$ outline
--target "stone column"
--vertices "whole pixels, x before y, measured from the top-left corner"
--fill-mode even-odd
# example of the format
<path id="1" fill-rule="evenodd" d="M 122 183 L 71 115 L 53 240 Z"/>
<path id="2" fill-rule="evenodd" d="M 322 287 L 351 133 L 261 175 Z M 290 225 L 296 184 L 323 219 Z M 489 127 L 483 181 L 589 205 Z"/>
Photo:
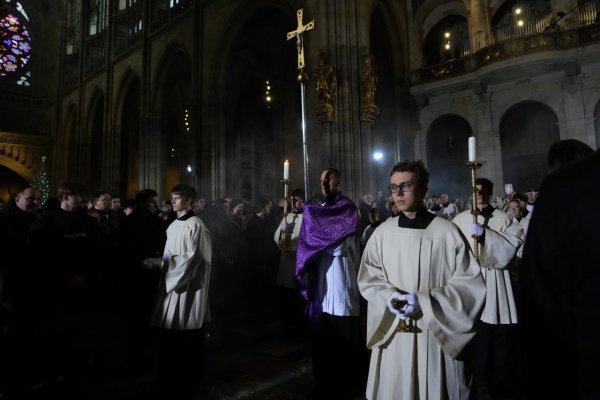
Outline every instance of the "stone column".
<path id="1" fill-rule="evenodd" d="M 579 22 L 578 12 L 576 8 L 577 4 L 576 0 L 551 0 L 551 7 L 554 18 L 559 18 L 557 14 L 560 13 L 565 13 L 566 15 L 557 22 L 561 30 L 565 30 L 574 28 Z"/>
<path id="2" fill-rule="evenodd" d="M 310 7 L 304 7 L 305 21 L 315 20 L 315 30 L 305 35 L 305 55 L 308 69 L 314 69 L 318 52 L 323 51 L 329 54 L 329 63 L 337 68 L 337 100 L 335 104 L 335 122 L 322 124 L 309 112 L 316 106 L 316 93 L 307 84 L 306 99 L 309 164 L 310 191 L 318 190 L 318 175 L 323 168 L 330 166 L 338 167 L 342 174 L 343 192 L 354 200 L 368 185 L 368 153 L 370 149 L 370 133 L 367 127 L 359 121 L 360 93 L 360 65 L 361 57 L 369 52 L 368 39 L 369 21 L 363 16 L 370 15 L 370 2 L 362 0 L 337 0 L 329 1 L 313 0 Z"/>
<path id="3" fill-rule="evenodd" d="M 470 5 L 468 15 L 468 22 L 471 41 L 471 52 L 473 53 L 482 48 L 491 44 L 491 32 L 489 15 L 485 0 L 470 0 Z"/>
<path id="4" fill-rule="evenodd" d="M 561 140 L 571 138 L 577 139 L 589 144 L 588 138 L 586 134 L 585 107 L 583 100 L 583 80 L 579 74 L 575 76 L 567 76 L 561 81 L 565 112 L 564 131 L 561 126 L 560 133 Z"/>

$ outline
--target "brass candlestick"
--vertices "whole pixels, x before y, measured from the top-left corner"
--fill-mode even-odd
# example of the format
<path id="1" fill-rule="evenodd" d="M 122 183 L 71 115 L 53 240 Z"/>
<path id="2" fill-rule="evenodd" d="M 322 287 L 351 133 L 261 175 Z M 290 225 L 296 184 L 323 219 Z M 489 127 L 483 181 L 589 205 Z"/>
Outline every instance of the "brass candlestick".
<path id="1" fill-rule="evenodd" d="M 476 182 L 476 170 L 482 166 L 482 164 L 475 161 L 469 161 L 466 165 L 471 171 L 471 188 L 470 190 L 472 195 L 471 204 L 471 213 L 473 216 L 473 223 L 478 223 L 477 217 L 480 213 L 480 211 L 477 207 L 477 190 L 475 180 Z M 475 256 L 477 263 L 480 264 L 479 240 L 479 236 L 473 234 L 471 236 L 473 239 L 473 252 Z"/>
<path id="2" fill-rule="evenodd" d="M 288 205 L 289 199 L 288 191 L 289 187 L 289 179 L 283 179 L 279 182 L 281 182 L 283 186 L 283 190 L 284 194 L 282 199 L 284 200 L 283 218 L 286 222 L 286 228 L 280 232 L 280 236 L 281 248 L 282 252 L 287 250 L 287 242 L 288 238 L 287 225 Z"/>

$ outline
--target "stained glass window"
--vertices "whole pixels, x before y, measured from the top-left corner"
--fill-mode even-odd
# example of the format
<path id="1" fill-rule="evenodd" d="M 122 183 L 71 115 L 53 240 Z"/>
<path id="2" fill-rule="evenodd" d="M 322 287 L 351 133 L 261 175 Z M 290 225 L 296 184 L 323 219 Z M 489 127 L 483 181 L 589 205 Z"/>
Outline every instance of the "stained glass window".
<path id="1" fill-rule="evenodd" d="M 24 86 L 29 86 L 28 80 L 31 75 L 28 66 L 31 56 L 31 38 L 28 26 L 28 17 L 20 3 L 7 0 L 0 0 L 2 2 L 0 10 L 0 77 L 5 77 L 11 75 L 15 75 L 17 84 Z"/>

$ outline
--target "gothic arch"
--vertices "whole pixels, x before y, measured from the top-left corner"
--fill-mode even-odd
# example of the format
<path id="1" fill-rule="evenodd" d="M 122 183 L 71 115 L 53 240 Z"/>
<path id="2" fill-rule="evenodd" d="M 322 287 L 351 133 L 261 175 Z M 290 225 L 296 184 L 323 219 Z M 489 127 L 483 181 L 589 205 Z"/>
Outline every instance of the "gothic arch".
<path id="1" fill-rule="evenodd" d="M 411 118 L 408 112 L 409 108 L 408 80 L 407 73 L 409 69 L 406 54 L 407 45 L 400 32 L 400 26 L 405 20 L 405 15 L 398 15 L 396 8 L 389 1 L 377 1 L 372 4 L 369 21 L 369 51 L 373 56 L 373 62 L 379 81 L 377 87 L 376 102 L 381 112 L 370 128 L 362 131 L 363 151 L 362 185 L 361 190 L 383 196 L 385 188 L 389 182 L 388 167 L 401 157 L 410 158 L 413 152 L 407 152 L 414 140 L 409 130 L 403 129 L 408 126 Z M 385 158 L 378 161 L 372 160 L 373 151 L 381 151 Z"/>
<path id="2" fill-rule="evenodd" d="M 278 10 L 290 18 L 293 27 L 296 20 L 296 11 L 289 5 L 277 0 L 256 0 L 243 4 L 229 19 L 229 23 L 225 24 L 222 34 L 220 39 L 216 41 L 217 45 L 215 47 L 220 50 L 221 57 L 214 57 L 212 64 L 209 70 L 210 77 L 208 81 L 213 82 L 217 88 L 221 88 L 225 86 L 228 78 L 227 73 L 227 66 L 231 54 L 235 45 L 244 31 L 244 27 L 258 14 L 261 9 L 272 8 Z M 223 91 L 218 92 L 223 94 Z"/>
<path id="3" fill-rule="evenodd" d="M 164 52 L 157 69 L 157 75 L 152 92 L 151 111 L 155 119 L 148 141 L 145 145 L 149 148 L 152 155 L 146 162 L 152 162 L 158 165 L 160 173 L 157 191 L 162 195 L 166 195 L 168 190 L 175 185 L 182 182 L 187 182 L 190 174 L 186 171 L 188 165 L 192 167 L 195 154 L 192 135 L 186 120 L 191 106 L 192 90 L 192 58 L 186 48 L 173 44 Z"/>
<path id="4" fill-rule="evenodd" d="M 185 60 L 191 67 L 192 63 L 192 56 L 190 52 L 183 43 L 179 43 L 178 41 L 172 40 L 165 48 L 160 56 L 154 72 L 154 78 L 151 85 L 151 102 L 150 104 L 151 110 L 156 110 L 160 107 L 161 95 L 165 89 L 164 84 L 168 77 L 168 76 L 177 60 Z"/>
<path id="5" fill-rule="evenodd" d="M 77 127 L 78 111 L 75 103 L 71 102 L 66 105 L 62 126 L 56 157 L 54 157 L 62 163 L 57 169 L 62 180 L 73 179 L 72 175 L 76 164 L 76 156 L 79 152 L 77 145 Z"/>
<path id="6" fill-rule="evenodd" d="M 125 102 L 127 94 L 130 89 L 132 84 L 135 84 L 136 81 L 141 81 L 137 73 L 130 68 L 128 68 L 121 76 L 117 85 L 117 94 L 115 98 L 114 115 L 114 126 L 117 131 L 121 129 L 120 123 L 123 117 L 123 113 L 125 108 Z"/>
<path id="7" fill-rule="evenodd" d="M 419 8 L 415 16 L 415 25 L 419 30 L 422 38 L 426 37 L 427 35 L 436 24 L 446 17 L 452 15 L 457 15 L 466 18 L 468 17 L 467 8 L 463 0 L 453 0 L 442 3 L 436 0 L 427 1 L 422 5 Z"/>
<path id="8" fill-rule="evenodd" d="M 464 162 L 468 159 L 467 148 L 468 137 L 472 135 L 473 129 L 471 124 L 462 116 L 455 114 L 444 114 L 435 119 L 428 128 L 427 135 L 427 162 L 430 173 L 429 195 L 437 195 L 447 192 L 451 198 L 461 197 L 465 198 L 468 194 L 465 183 L 465 171 Z"/>
<path id="9" fill-rule="evenodd" d="M 118 191 L 122 196 L 133 197 L 136 191 L 140 189 L 140 153 L 139 149 L 140 145 L 141 121 L 141 80 L 130 68 L 123 75 L 118 87 L 115 107 L 114 130 L 115 161 L 118 166 Z"/>
<path id="10" fill-rule="evenodd" d="M 372 24 L 374 11 L 378 8 L 381 10 L 381 16 L 384 22 L 384 26 L 394 50 L 390 52 L 392 57 L 394 69 L 401 69 L 406 71 L 410 68 L 407 55 L 408 44 L 406 40 L 407 37 L 404 33 L 407 17 L 405 13 L 400 13 L 395 6 L 388 1 L 378 0 L 373 3 L 369 20 Z M 368 30 L 371 31 L 371 25 Z"/>
<path id="11" fill-rule="evenodd" d="M 504 182 L 512 184 L 515 191 L 521 192 L 531 188 L 538 188 L 546 172 L 546 162 L 548 150 L 552 143 L 560 140 L 557 115 L 551 107 L 544 103 L 535 101 L 522 101 L 515 104 L 505 112 L 500 122 L 500 136 Z"/>
<path id="12" fill-rule="evenodd" d="M 81 161 L 80 165 L 84 168 L 82 175 L 82 181 L 86 183 L 88 190 L 93 191 L 101 190 L 103 169 L 102 167 L 104 151 L 104 135 L 106 131 L 104 122 L 105 120 L 105 95 L 100 89 L 96 88 L 92 93 L 88 106 L 88 112 L 86 113 L 84 134 L 83 149 L 81 153 L 88 156 Z"/>
<path id="13" fill-rule="evenodd" d="M 295 47 L 292 42 L 285 42 L 285 33 L 296 24 L 295 12 L 287 3 L 272 0 L 249 2 L 237 9 L 223 30 L 223 36 L 217 43 L 218 54 L 208 69 L 208 96 L 209 100 L 212 150 L 217 156 L 213 169 L 213 187 L 221 188 L 217 196 L 233 193 L 250 200 L 266 195 L 272 195 L 279 192 L 278 173 L 275 178 L 275 161 L 281 153 L 286 154 L 296 166 L 301 165 L 301 143 L 295 136 L 286 140 L 286 126 L 296 126 L 297 120 L 289 120 L 291 114 L 284 111 L 298 108 L 295 82 L 286 78 L 295 76 L 296 72 L 294 59 Z M 277 98 L 269 114 L 262 98 L 267 80 L 271 80 Z M 299 167 L 291 170 L 291 180 L 297 179 L 302 171 Z M 240 170 L 242 174 L 225 174 L 228 169 Z M 276 51 L 290 56 L 283 57 L 274 55 Z"/>

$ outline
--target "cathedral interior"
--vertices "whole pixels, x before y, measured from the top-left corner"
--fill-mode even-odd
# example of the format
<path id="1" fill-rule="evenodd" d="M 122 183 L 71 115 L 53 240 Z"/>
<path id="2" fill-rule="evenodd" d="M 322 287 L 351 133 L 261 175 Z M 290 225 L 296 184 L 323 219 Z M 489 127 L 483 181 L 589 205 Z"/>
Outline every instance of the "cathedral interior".
<path id="1" fill-rule="evenodd" d="M 104 189 L 126 200 L 145 187 L 155 189 L 163 201 L 177 183 L 191 184 L 206 200 L 233 197 L 253 203 L 264 197 L 281 198 L 284 163 L 289 162 L 290 189 L 305 186 L 311 194 L 320 192 L 319 175 L 324 168 L 335 167 L 342 172 L 342 192 L 356 201 L 369 192 L 379 199 L 386 196 L 390 167 L 401 160 L 422 160 L 430 171 L 429 195 L 448 193 L 452 199 L 469 198 L 469 137 L 475 136 L 477 160 L 483 165 L 476 174 L 491 179 L 500 194 L 508 184 L 518 193 L 538 188 L 546 174 L 549 147 L 559 140 L 576 139 L 597 150 L 600 145 L 600 0 L 162 0 L 0 0 L 0 199 L 6 202 L 24 185 L 46 175 L 52 193 L 62 181 L 80 181 L 90 193 Z M 200 398 L 300 399 L 311 384 L 307 344 L 297 333 L 241 312 L 234 320 L 219 320 L 218 310 L 208 337 L 209 393 Z M 152 398 L 148 375 L 120 377 L 110 369 L 95 386 L 96 398 Z"/>
<path id="2" fill-rule="evenodd" d="M 500 188 L 511 183 L 517 192 L 537 187 L 545 174 L 546 151 L 555 140 L 576 138 L 596 149 L 600 143 L 599 0 L 367 0 L 344 2 L 331 1 L 91 0 L 2 0 L 0 58 L 0 198 L 6 202 L 17 189 L 45 169 L 52 189 L 63 180 L 80 180 L 90 192 L 102 189 L 128 197 L 143 188 L 154 188 L 164 197 L 177 182 L 191 183 L 208 199 L 229 195 L 253 201 L 262 196 L 281 197 L 282 162 L 289 160 L 291 187 L 303 187 L 305 160 L 309 192 L 318 192 L 318 173 L 330 165 L 343 173 L 343 190 L 354 199 L 364 193 L 383 194 L 390 167 L 399 160 L 422 159 L 431 173 L 430 194 L 448 192 L 452 198 L 468 196 L 467 137 L 476 136 L 480 175 L 488 177 Z M 300 36 L 304 67 L 298 70 Z M 303 34 L 287 38 L 300 25 Z M 295 13 L 303 8 L 302 21 Z M 314 29 L 304 29 L 312 20 Z"/>

